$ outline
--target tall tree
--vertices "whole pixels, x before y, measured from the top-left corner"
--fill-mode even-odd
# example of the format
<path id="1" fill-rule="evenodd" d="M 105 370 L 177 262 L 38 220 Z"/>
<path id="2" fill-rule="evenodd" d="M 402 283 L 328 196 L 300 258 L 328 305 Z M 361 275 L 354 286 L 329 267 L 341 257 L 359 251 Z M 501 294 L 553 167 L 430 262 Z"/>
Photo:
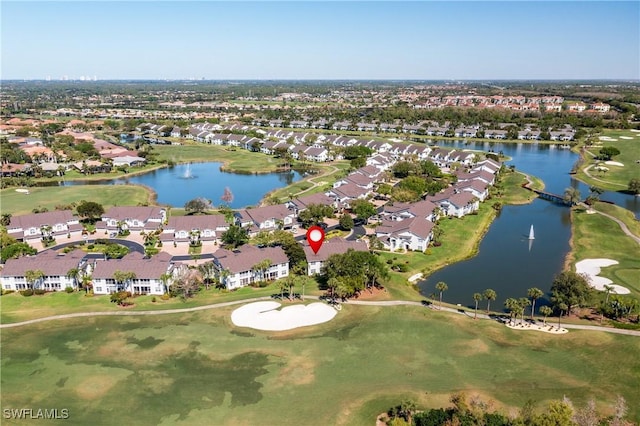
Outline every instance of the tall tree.
<path id="1" fill-rule="evenodd" d="M 543 325 L 546 325 L 546 321 L 547 317 L 553 313 L 553 311 L 551 307 L 544 305 L 546 306 L 541 306 L 539 310 L 542 315 L 544 316 Z"/>
<path id="2" fill-rule="evenodd" d="M 9 213 L 2 213 L 0 221 L 0 224 L 4 226 L 9 226 L 10 224 L 12 215 Z"/>
<path id="3" fill-rule="evenodd" d="M 41 269 L 38 269 L 34 270 L 29 270 L 25 271 L 25 279 L 27 283 L 27 288 L 32 289 L 33 289 L 36 283 L 44 277 L 44 273 Z"/>
<path id="4" fill-rule="evenodd" d="M 127 271 L 115 270 L 113 273 L 113 278 L 116 282 L 118 291 L 124 291 L 128 286 L 128 282 L 136 278 L 135 272 Z"/>
<path id="5" fill-rule="evenodd" d="M 221 195 L 221 200 L 228 205 L 229 205 L 233 202 L 234 198 L 234 196 L 229 187 L 228 186 L 224 188 L 224 192 L 222 196 Z"/>
<path id="6" fill-rule="evenodd" d="M 101 218 L 105 211 L 103 206 L 101 204 L 91 201 L 86 201 L 82 200 L 76 208 L 77 213 L 82 217 L 92 220 L 96 219 Z"/>
<path id="7" fill-rule="evenodd" d="M 210 201 L 204 198 L 200 197 L 188 201 L 184 206 L 185 211 L 189 214 L 197 214 L 202 213 L 206 211 L 212 207 Z"/>
<path id="8" fill-rule="evenodd" d="M 531 319 L 533 319 L 534 315 L 536 300 L 544 295 L 543 291 L 535 287 L 533 288 L 529 288 L 527 291 L 527 295 L 531 300 Z"/>
<path id="9" fill-rule="evenodd" d="M 483 293 L 484 298 L 487 300 L 487 314 L 489 314 L 490 310 L 490 304 L 492 300 L 496 300 L 497 296 L 496 292 L 492 289 L 486 289 Z"/>
<path id="10" fill-rule="evenodd" d="M 247 229 L 244 228 L 238 225 L 231 225 L 227 230 L 222 233 L 221 237 L 221 241 L 227 246 L 231 248 L 235 248 L 242 245 L 247 243 L 249 239 Z"/>
<path id="11" fill-rule="evenodd" d="M 574 205 L 580 202 L 581 200 L 581 196 L 580 191 L 576 188 L 570 187 L 565 189 L 563 196 L 564 201 L 572 205 Z"/>
<path id="12" fill-rule="evenodd" d="M 481 293 L 474 293 L 473 296 L 473 298 L 475 302 L 475 306 L 474 319 L 477 319 L 477 315 L 478 305 L 479 301 L 483 299 L 483 297 Z"/>
<path id="13" fill-rule="evenodd" d="M 435 287 L 439 292 L 439 303 L 440 309 L 442 306 L 442 298 L 443 292 L 447 290 L 448 289 L 448 285 L 444 282 L 440 281 L 435 286 Z"/>
<path id="14" fill-rule="evenodd" d="M 561 303 L 566 303 L 570 312 L 574 307 L 586 305 L 590 301 L 593 291 L 588 282 L 588 277 L 572 271 L 563 271 L 555 277 L 551 287 L 551 301 L 553 305 L 557 307 Z"/>

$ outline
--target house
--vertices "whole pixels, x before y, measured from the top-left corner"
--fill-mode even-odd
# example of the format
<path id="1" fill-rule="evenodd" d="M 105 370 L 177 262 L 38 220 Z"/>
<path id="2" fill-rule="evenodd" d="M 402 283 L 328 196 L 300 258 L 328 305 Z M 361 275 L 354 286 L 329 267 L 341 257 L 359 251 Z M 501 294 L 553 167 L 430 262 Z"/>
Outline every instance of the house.
<path id="1" fill-rule="evenodd" d="M 138 156 L 125 155 L 123 156 L 112 157 L 113 166 L 116 167 L 125 165 L 128 166 L 136 166 L 143 165 L 146 161 L 146 159 Z"/>
<path id="2" fill-rule="evenodd" d="M 604 103 L 598 102 L 597 103 L 593 103 L 590 105 L 590 109 L 594 111 L 596 111 L 600 113 L 605 113 L 609 111 L 610 111 L 610 105 Z"/>
<path id="3" fill-rule="evenodd" d="M 93 281 L 93 294 L 109 294 L 120 291 L 127 291 L 133 294 L 144 294 L 161 295 L 166 293 L 166 286 L 170 284 L 170 278 L 165 285 L 163 278 L 173 275 L 177 267 L 171 260 L 171 256 L 164 251 L 150 258 L 144 258 L 142 254 L 137 252 L 132 252 L 120 259 L 98 259 L 88 266 L 88 270 L 91 274 Z M 122 282 L 117 282 L 114 275 L 118 271 L 135 273 L 135 278 Z"/>
<path id="4" fill-rule="evenodd" d="M 488 197 L 489 193 L 488 189 L 489 185 L 485 182 L 481 180 L 474 179 L 469 181 L 463 182 L 458 182 L 455 187 L 457 191 L 466 191 L 472 194 L 481 201 L 483 201 Z"/>
<path id="5" fill-rule="evenodd" d="M 473 169 L 475 171 L 483 170 L 488 172 L 494 174 L 498 173 L 501 168 L 501 164 L 495 161 L 490 159 L 486 159 L 476 163 L 476 164 Z"/>
<path id="6" fill-rule="evenodd" d="M 333 185 L 334 188 L 349 184 L 353 184 L 361 188 L 372 189 L 375 179 L 371 178 L 359 173 L 355 173 L 355 172 L 335 182 Z"/>
<path id="7" fill-rule="evenodd" d="M 7 227 L 7 231 L 10 236 L 16 239 L 20 239 L 26 242 L 40 239 L 44 237 L 70 236 L 77 236 L 81 234 L 83 228 L 77 217 L 74 217 L 71 210 L 63 210 L 16 216 L 12 216 L 10 223 Z"/>
<path id="8" fill-rule="evenodd" d="M 296 215 L 283 204 L 276 205 L 241 210 L 239 211 L 240 215 L 240 220 L 242 224 L 250 223 L 251 225 L 260 230 L 291 229 L 297 228 Z"/>
<path id="9" fill-rule="evenodd" d="M 260 248 L 249 245 L 243 245 L 239 249 L 232 251 L 220 249 L 215 252 L 213 261 L 219 281 L 230 290 L 246 286 L 254 282 L 269 280 L 274 280 L 285 277 L 289 275 L 289 261 L 287 256 L 281 247 L 270 247 Z M 262 270 L 257 269 L 256 265 L 268 259 L 271 263 L 266 269 Z"/>
<path id="10" fill-rule="evenodd" d="M 453 194 L 437 203 L 444 213 L 445 215 L 450 216 L 461 217 L 478 210 L 479 206 L 479 201 L 471 192 L 465 191 Z"/>
<path id="11" fill-rule="evenodd" d="M 378 178 L 382 175 L 382 171 L 378 168 L 372 165 L 368 165 L 355 170 L 351 175 L 360 174 L 370 179 L 374 179 Z"/>
<path id="12" fill-rule="evenodd" d="M 3 290 L 12 290 L 16 291 L 28 289 L 39 289 L 47 291 L 63 291 L 68 287 L 77 288 L 76 277 L 69 274 L 72 269 L 82 269 L 85 263 L 84 258 L 86 253 L 79 249 L 63 255 L 49 249 L 34 256 L 25 256 L 15 259 L 8 259 L 0 273 L 0 282 Z M 41 271 L 43 276 L 33 283 L 28 282 L 26 276 L 28 271 L 37 271 Z"/>
<path id="13" fill-rule="evenodd" d="M 422 200 L 415 203 L 399 203 L 397 202 L 392 205 L 389 204 L 385 205 L 379 215 L 383 220 L 401 221 L 406 219 L 418 217 L 426 219 L 432 222 L 435 221 L 437 213 L 437 205 L 429 200 Z"/>
<path id="14" fill-rule="evenodd" d="M 325 148 L 319 147 L 310 147 L 303 152 L 306 158 L 312 161 L 319 162 L 324 162 L 328 161 L 329 152 Z"/>
<path id="15" fill-rule="evenodd" d="M 338 254 L 345 254 L 348 250 L 361 251 L 368 251 L 369 249 L 365 241 L 361 240 L 357 241 L 348 241 L 342 238 L 333 238 L 325 241 L 316 254 L 305 240 L 302 244 L 306 256 L 308 267 L 307 275 L 312 275 L 321 273 L 323 265 L 331 255 Z"/>
<path id="16" fill-rule="evenodd" d="M 313 204 L 328 205 L 332 206 L 335 210 L 337 208 L 337 204 L 335 200 L 327 195 L 323 193 L 317 193 L 292 199 L 284 204 L 287 208 L 293 211 L 295 216 L 298 216 L 300 212 L 306 210 L 308 206 Z"/>
<path id="17" fill-rule="evenodd" d="M 121 207 L 112 207 L 102 216 L 102 220 L 96 223 L 96 230 L 108 232 L 108 231 L 133 230 L 157 230 L 166 220 L 166 211 L 164 208 L 155 206 L 125 206 Z"/>
<path id="18" fill-rule="evenodd" d="M 325 194 L 331 197 L 336 201 L 337 201 L 339 206 L 346 208 L 350 208 L 350 201 L 358 199 L 364 199 L 371 193 L 371 189 L 363 188 L 353 183 L 348 183 L 337 188 L 334 188 L 326 192 Z"/>
<path id="19" fill-rule="evenodd" d="M 211 242 L 215 243 L 219 238 L 221 233 L 227 230 L 229 226 L 223 215 L 203 215 L 199 216 L 173 216 L 169 218 L 167 224 L 163 227 L 163 231 L 160 238 L 163 243 L 173 243 L 174 245 L 193 244 Z"/>
<path id="20" fill-rule="evenodd" d="M 433 222 L 421 217 L 415 217 L 398 221 L 389 220 L 381 222 L 376 229 L 376 235 L 385 248 L 394 251 L 399 249 L 404 250 L 425 251 L 433 237 L 432 231 L 434 226 Z"/>

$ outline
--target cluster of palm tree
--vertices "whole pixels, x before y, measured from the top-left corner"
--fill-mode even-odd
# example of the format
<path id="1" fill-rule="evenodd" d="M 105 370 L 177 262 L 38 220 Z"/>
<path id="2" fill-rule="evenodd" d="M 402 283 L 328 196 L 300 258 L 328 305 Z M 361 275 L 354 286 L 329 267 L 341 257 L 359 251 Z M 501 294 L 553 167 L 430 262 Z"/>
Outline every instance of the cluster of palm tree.
<path id="1" fill-rule="evenodd" d="M 534 287 L 527 290 L 527 297 L 515 298 L 508 298 L 505 302 L 505 306 L 510 314 L 510 323 L 514 324 L 520 316 L 520 323 L 524 322 L 525 309 L 530 305 L 530 317 L 532 321 L 534 317 L 536 301 L 544 295 L 544 292 L 538 288 Z M 546 325 L 546 319 L 553 313 L 553 309 L 549 306 L 543 306 L 538 310 L 544 317 L 543 324 Z M 558 327 L 560 327 L 560 321 L 562 316 L 568 309 L 567 304 L 562 303 L 557 306 L 560 312 L 558 319 Z"/>

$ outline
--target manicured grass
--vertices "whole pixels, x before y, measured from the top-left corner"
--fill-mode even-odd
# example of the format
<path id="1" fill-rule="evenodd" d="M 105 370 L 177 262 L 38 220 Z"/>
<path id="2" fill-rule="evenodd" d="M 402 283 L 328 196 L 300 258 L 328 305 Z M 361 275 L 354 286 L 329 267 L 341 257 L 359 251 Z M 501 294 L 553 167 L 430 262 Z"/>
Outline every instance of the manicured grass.
<path id="1" fill-rule="evenodd" d="M 407 284 L 407 279 L 417 273 L 426 272 L 427 275 L 445 266 L 470 257 L 476 253 L 478 245 L 482 237 L 495 217 L 496 211 L 486 203 L 481 204 L 477 215 L 469 215 L 459 219 L 455 218 L 440 218 L 439 225 L 444 232 L 441 238 L 442 245 L 438 247 L 430 247 L 424 252 L 413 252 L 401 253 L 379 252 L 383 261 L 396 258 L 395 263 L 408 261 L 408 271 L 404 273 L 391 272 L 393 286 L 388 287 L 392 298 L 406 298 L 417 300 L 423 298 Z"/>
<path id="2" fill-rule="evenodd" d="M 28 195 L 17 192 L 12 188 L 0 190 L 0 196 L 2 213 L 10 213 L 14 215 L 31 213 L 32 209 L 46 207 L 51 211 L 58 205 L 67 205 L 73 202 L 78 202 L 82 200 L 93 201 L 101 204 L 106 208 L 117 205 L 122 206 L 133 206 L 143 203 L 153 204 L 153 193 L 144 187 L 136 185 L 83 185 L 81 186 L 57 187 L 30 187 Z"/>
<path id="3" fill-rule="evenodd" d="M 610 258 L 620 263 L 602 269 L 600 275 L 611 279 L 613 283 L 621 285 L 629 289 L 634 297 L 640 297 L 640 258 L 638 254 L 640 250 L 638 244 L 623 233 L 618 224 L 610 219 L 598 214 L 587 214 L 585 209 L 572 210 L 572 266 L 579 260 L 594 258 Z"/>
<path id="4" fill-rule="evenodd" d="M 534 200 L 537 196 L 533 191 L 529 191 L 521 186 L 527 182 L 525 175 L 519 172 L 512 172 L 506 171 L 502 176 L 501 186 L 503 187 L 504 194 L 500 199 L 501 202 L 505 204 L 527 204 Z M 543 189 L 544 185 L 541 180 L 535 177 L 529 177 L 532 181 L 531 187 L 535 189 Z"/>
<path id="5" fill-rule="evenodd" d="M 161 168 L 166 167 L 166 164 L 158 164 L 158 163 L 129 168 L 127 173 L 120 171 L 113 167 L 112 172 L 104 173 L 88 174 L 86 175 L 74 169 L 67 171 L 63 177 L 58 176 L 53 178 L 42 178 L 36 179 L 36 182 L 51 182 L 79 180 L 86 181 L 95 181 L 115 179 L 123 177 L 129 177 L 150 172 L 151 171 Z"/>
<path id="6" fill-rule="evenodd" d="M 9 323 L 69 313 L 102 311 L 119 311 L 123 309 L 110 302 L 109 296 L 103 295 L 88 297 L 81 291 L 76 293 L 54 292 L 37 296 L 25 297 L 17 293 L 6 294 L 0 297 L 0 319 L 2 323 Z M 153 296 L 139 296 L 132 299 L 135 304 L 126 310 L 160 310 L 186 308 L 257 297 L 269 296 L 280 293 L 280 288 L 276 283 L 263 288 L 245 287 L 232 292 L 211 288 L 202 291 L 193 298 L 183 301 L 179 298 L 172 298 L 166 301 L 156 296 L 156 302 L 152 302 Z M 315 281 L 308 279 L 305 286 L 305 295 L 318 295 L 323 293 L 318 290 Z M 303 289 L 299 286 L 294 288 L 295 292 L 300 293 Z"/>
<path id="7" fill-rule="evenodd" d="M 594 178 L 590 178 L 582 170 L 589 165 L 594 165 L 601 162 L 600 160 L 595 160 L 591 155 L 585 154 L 584 157 L 587 161 L 580 167 L 577 177 L 587 183 L 607 190 L 618 191 L 623 191 L 627 189 L 629 181 L 640 176 L 640 164 L 636 163 L 640 159 L 640 133 L 627 130 L 612 130 L 606 129 L 601 133 L 592 139 L 597 145 L 587 149 L 596 156 L 601 148 L 605 146 L 612 146 L 617 148 L 622 152 L 611 160 L 624 164 L 624 166 L 607 165 L 602 164 L 609 169 L 606 173 L 597 172 L 593 167 L 588 171 Z M 597 138 L 601 136 L 608 136 L 616 141 L 602 141 Z M 621 137 L 633 138 L 631 139 L 625 139 Z"/>
<path id="8" fill-rule="evenodd" d="M 636 219 L 634 214 L 631 211 L 616 205 L 602 202 L 597 202 L 593 207 L 597 210 L 606 213 L 615 217 L 625 223 L 629 230 L 637 236 L 640 236 L 640 221 Z"/>
<path id="9" fill-rule="evenodd" d="M 196 145 L 157 145 L 154 150 L 158 155 L 159 160 L 168 160 L 176 162 L 195 162 L 214 161 L 224 163 L 223 168 L 228 171 L 233 171 L 243 173 L 254 173 L 273 172 L 278 169 L 279 159 L 257 152 L 250 152 L 240 148 L 233 150 L 229 150 L 229 147 L 213 145 L 198 144 Z"/>
<path id="10" fill-rule="evenodd" d="M 350 166 L 347 161 L 337 161 L 330 163 L 313 164 L 320 169 L 320 173 L 309 176 L 286 187 L 274 190 L 265 196 L 264 199 L 276 198 L 280 200 L 288 200 L 290 196 L 303 196 L 325 191 L 327 187 L 332 185 L 336 180 L 344 175 L 344 173 Z"/>
<path id="11" fill-rule="evenodd" d="M 531 399 L 540 404 L 567 396 L 579 407 L 592 397 L 603 407 L 612 406 L 617 394 L 627 398 L 630 420 L 639 421 L 637 374 L 640 368 L 637 337 L 576 330 L 562 336 L 514 331 L 496 323 L 415 307 L 369 307 L 345 305 L 332 322 L 285 332 L 264 332 L 233 326 L 229 318 L 233 308 L 158 317 L 102 318 L 83 318 L 2 330 L 2 407 L 68 407 L 71 424 L 164 424 L 169 423 L 234 425 L 241 424 L 372 425 L 376 415 L 409 396 L 425 407 L 446 406 L 448 394 L 462 390 L 494 400 L 497 407 L 507 412 Z M 2 424 L 18 424 L 5 419 Z"/>

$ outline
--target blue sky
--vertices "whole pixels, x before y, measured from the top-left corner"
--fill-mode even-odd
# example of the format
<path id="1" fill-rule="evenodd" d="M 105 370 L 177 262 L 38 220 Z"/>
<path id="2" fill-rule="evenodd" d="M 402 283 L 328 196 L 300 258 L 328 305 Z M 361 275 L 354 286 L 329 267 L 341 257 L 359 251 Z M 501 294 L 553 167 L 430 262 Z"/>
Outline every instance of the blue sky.
<path id="1" fill-rule="evenodd" d="M 612 2 L 482 2 L 381 1 L 369 2 L 269 2 L 183 2 L 161 1 L 105 2 L 40 2 L 3 0 L 1 6 L 1 78 L 6 79 L 35 79 L 89 76 L 103 79 L 338 79 L 640 79 L 640 1 Z"/>

